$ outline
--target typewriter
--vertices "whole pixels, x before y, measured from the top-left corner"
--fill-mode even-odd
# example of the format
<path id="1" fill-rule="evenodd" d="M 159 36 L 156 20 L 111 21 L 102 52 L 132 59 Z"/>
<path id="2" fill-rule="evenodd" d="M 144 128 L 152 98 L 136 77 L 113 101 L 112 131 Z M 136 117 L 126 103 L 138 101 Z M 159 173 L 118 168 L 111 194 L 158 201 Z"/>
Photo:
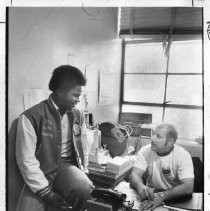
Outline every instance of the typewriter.
<path id="1" fill-rule="evenodd" d="M 126 194 L 124 194 L 114 190 L 102 188 L 94 188 L 91 194 L 91 200 L 88 200 L 87 209 L 87 211 L 99 211 L 97 210 L 104 211 L 118 211 L 119 209 L 123 211 L 131 211 L 134 204 L 134 202 L 126 201 Z"/>

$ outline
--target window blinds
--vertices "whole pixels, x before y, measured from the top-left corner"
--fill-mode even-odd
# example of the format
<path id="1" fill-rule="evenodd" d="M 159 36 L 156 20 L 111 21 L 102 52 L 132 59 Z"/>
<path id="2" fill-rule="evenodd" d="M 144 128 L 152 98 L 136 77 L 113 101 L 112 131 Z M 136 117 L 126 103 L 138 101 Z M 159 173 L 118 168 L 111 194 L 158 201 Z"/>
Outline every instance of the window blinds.
<path id="1" fill-rule="evenodd" d="M 202 8 L 197 7 L 191 8 L 184 7 L 180 8 L 170 8 L 166 7 L 160 8 L 146 7 L 148 8 L 138 7 L 133 8 L 127 7 L 122 7 L 120 10 L 119 36 L 122 37 L 125 35 L 133 35 L 131 36 L 140 35 L 166 34 L 168 34 L 172 26 L 173 28 L 172 35 L 202 35 Z"/>

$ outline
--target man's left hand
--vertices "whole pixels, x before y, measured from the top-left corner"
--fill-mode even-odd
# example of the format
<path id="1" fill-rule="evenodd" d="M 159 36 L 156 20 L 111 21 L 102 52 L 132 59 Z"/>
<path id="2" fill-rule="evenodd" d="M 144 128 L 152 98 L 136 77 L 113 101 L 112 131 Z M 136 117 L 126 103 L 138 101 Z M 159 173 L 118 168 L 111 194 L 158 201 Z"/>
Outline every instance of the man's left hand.
<path id="1" fill-rule="evenodd" d="M 153 200 L 146 200 L 142 202 L 141 207 L 140 205 L 141 210 L 151 209 L 152 210 L 159 206 L 163 203 L 163 199 L 164 198 L 160 197 L 161 196 L 157 193 L 154 194 L 155 196 Z"/>

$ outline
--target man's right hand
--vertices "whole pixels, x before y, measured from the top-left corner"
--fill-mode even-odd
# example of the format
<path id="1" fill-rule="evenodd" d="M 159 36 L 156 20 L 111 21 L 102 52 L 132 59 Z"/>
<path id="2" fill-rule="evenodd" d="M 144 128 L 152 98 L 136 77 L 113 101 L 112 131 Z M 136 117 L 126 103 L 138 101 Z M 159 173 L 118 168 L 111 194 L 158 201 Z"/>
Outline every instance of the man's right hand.
<path id="1" fill-rule="evenodd" d="M 64 208 L 67 207 L 67 203 L 64 199 L 60 194 L 53 192 L 55 191 L 49 190 L 51 191 L 47 193 L 41 197 L 44 201 L 47 204 L 52 207 L 60 208 Z"/>
<path id="2" fill-rule="evenodd" d="M 139 196 L 142 201 L 148 199 L 149 200 L 153 200 L 154 198 L 154 190 L 156 189 L 152 188 L 146 187 L 139 193 Z"/>

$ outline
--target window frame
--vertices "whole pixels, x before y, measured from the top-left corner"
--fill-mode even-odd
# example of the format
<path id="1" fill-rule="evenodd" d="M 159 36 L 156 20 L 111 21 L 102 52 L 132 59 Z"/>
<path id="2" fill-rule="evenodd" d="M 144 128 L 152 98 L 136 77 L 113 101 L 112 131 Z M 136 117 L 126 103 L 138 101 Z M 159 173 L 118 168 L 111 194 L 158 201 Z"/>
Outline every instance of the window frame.
<path id="1" fill-rule="evenodd" d="M 120 99 L 120 113 L 122 113 L 122 106 L 125 105 L 132 105 L 161 107 L 163 108 L 162 119 L 162 121 L 164 121 L 165 113 L 165 109 L 168 108 L 189 109 L 196 109 L 203 110 L 204 108 L 204 78 L 203 57 L 204 55 L 203 50 L 203 39 L 201 40 L 202 42 L 202 72 L 200 73 L 172 73 L 168 71 L 168 65 L 170 58 L 170 53 L 167 59 L 166 72 L 162 73 L 125 73 L 125 57 L 126 45 L 130 45 L 149 43 L 154 43 L 161 42 L 163 41 L 159 39 L 145 40 L 127 40 L 123 39 L 122 42 L 122 49 L 121 70 L 121 78 Z M 124 101 L 124 83 L 125 75 L 129 75 L 127 74 L 136 75 L 165 75 L 165 79 L 164 98 L 164 102 L 162 103 L 158 103 L 140 102 Z M 170 103 L 166 101 L 167 86 L 167 82 L 169 74 L 170 75 L 201 75 L 202 77 L 202 106 L 193 105 L 187 104 L 176 104 Z"/>

